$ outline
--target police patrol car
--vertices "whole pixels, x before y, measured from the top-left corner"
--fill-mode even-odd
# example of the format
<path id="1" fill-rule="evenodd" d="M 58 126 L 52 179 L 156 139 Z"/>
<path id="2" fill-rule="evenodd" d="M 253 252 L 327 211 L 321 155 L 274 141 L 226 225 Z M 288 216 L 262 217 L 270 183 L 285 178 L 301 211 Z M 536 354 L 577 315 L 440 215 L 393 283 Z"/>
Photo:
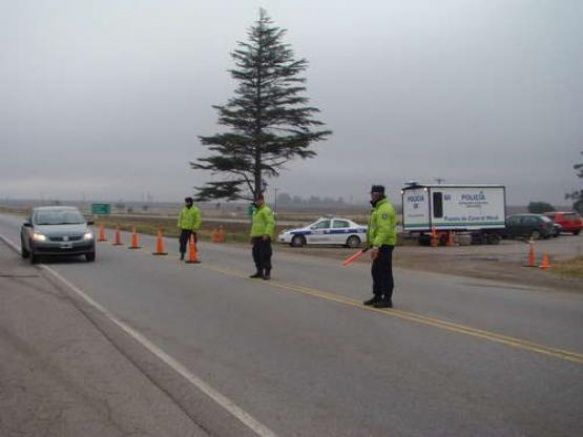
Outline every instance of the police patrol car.
<path id="1" fill-rule="evenodd" d="M 360 246 L 366 239 L 366 235 L 367 227 L 358 224 L 348 219 L 336 217 L 322 217 L 315 222 L 303 228 L 291 229 L 282 231 L 278 236 L 277 240 L 281 243 L 288 244 L 293 247 L 301 247 L 305 245 L 341 245 L 352 248 Z"/>

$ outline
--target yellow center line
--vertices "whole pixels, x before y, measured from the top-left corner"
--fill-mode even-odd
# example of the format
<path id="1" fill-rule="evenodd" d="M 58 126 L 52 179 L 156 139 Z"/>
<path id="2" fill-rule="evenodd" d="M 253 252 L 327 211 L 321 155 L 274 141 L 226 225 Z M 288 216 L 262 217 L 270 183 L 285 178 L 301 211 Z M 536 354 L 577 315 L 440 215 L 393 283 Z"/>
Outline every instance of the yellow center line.
<path id="1" fill-rule="evenodd" d="M 295 292 L 357 308 L 361 310 L 369 311 L 388 316 L 396 317 L 405 320 L 449 331 L 467 335 L 537 353 L 576 363 L 583 364 L 583 354 L 562 349 L 550 347 L 526 340 L 451 322 L 401 310 L 391 309 L 378 309 L 362 305 L 359 300 L 331 293 L 294 284 L 286 283 L 276 280 L 271 280 L 267 285 L 287 291 Z M 246 275 L 239 272 L 201 263 L 200 267 L 230 276 L 247 279 Z"/>

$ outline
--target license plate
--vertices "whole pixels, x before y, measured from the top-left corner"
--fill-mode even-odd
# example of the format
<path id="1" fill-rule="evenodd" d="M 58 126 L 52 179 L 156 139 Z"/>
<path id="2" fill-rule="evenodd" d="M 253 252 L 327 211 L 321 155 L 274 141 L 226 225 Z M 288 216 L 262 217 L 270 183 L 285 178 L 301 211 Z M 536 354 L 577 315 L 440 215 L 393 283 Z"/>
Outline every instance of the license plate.
<path id="1" fill-rule="evenodd" d="M 63 249 L 72 249 L 73 247 L 72 243 L 61 243 L 60 248 Z"/>

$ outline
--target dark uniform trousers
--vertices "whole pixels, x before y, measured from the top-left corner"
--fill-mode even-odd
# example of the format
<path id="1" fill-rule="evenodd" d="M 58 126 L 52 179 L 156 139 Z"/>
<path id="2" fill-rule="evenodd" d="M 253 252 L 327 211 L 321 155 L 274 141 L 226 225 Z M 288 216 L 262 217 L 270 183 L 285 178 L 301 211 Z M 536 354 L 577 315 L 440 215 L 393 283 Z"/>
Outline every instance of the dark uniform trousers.
<path id="1" fill-rule="evenodd" d="M 196 232 L 189 229 L 181 229 L 181 232 L 179 238 L 179 243 L 180 247 L 179 250 L 181 254 L 185 254 L 187 250 L 187 247 L 190 237 L 191 234 L 194 235 L 194 240 L 196 244 L 197 240 L 197 234 Z"/>
<path id="2" fill-rule="evenodd" d="M 394 246 L 390 245 L 382 245 L 379 249 L 377 257 L 373 261 L 371 270 L 373 281 L 373 294 L 379 298 L 383 297 L 386 299 L 391 299 L 393 293 L 394 283 L 392 269 L 392 255 Z"/>
<path id="3" fill-rule="evenodd" d="M 263 237 L 252 237 L 252 254 L 254 262 L 258 272 L 262 274 L 266 271 L 269 272 L 272 267 L 271 261 L 272 253 L 271 240 L 269 239 L 264 240 Z"/>

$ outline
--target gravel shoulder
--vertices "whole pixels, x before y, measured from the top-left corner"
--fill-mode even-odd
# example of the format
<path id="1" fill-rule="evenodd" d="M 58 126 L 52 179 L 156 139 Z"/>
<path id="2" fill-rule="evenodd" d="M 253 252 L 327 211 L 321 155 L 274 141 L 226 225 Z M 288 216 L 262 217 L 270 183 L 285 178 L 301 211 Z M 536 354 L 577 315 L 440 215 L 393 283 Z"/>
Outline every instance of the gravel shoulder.
<path id="1" fill-rule="evenodd" d="M 551 267 L 546 269 L 527 267 L 529 246 L 522 241 L 504 241 L 498 245 L 482 245 L 446 247 L 423 247 L 416 245 L 397 246 L 394 253 L 394 268 L 478 278 L 546 289 L 550 290 L 583 293 L 583 280 L 565 275 L 555 263 L 567 260 L 583 253 L 581 238 L 573 237 L 577 240 L 564 240 L 559 244 L 554 241 L 545 241 L 536 244 L 535 263 L 538 267 L 542 262 L 542 253 L 548 253 Z M 351 254 L 355 253 L 356 249 L 332 247 L 315 247 L 293 248 L 286 245 L 276 245 L 275 250 L 336 259 L 340 262 Z M 363 263 L 371 262 L 366 254 L 357 261 Z M 569 236 L 559 237 L 569 239 Z"/>

